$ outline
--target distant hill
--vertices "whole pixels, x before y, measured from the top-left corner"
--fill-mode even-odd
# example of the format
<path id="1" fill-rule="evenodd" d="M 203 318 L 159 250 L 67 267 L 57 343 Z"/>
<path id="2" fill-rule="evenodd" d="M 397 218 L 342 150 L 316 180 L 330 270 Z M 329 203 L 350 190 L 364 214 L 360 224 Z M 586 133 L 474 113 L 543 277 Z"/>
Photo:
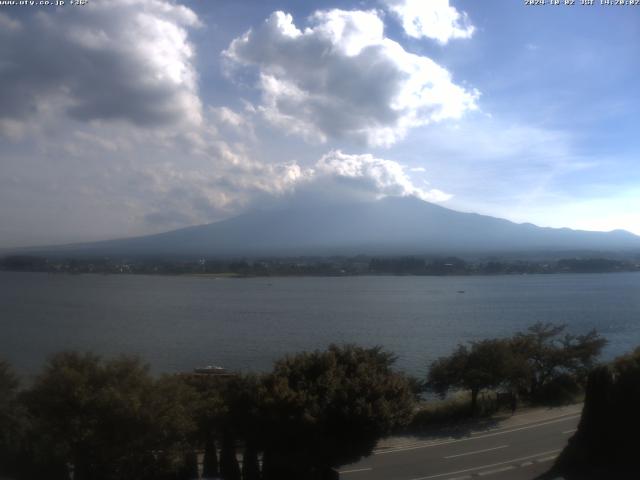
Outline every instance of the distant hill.
<path id="1" fill-rule="evenodd" d="M 476 214 L 458 212 L 411 197 L 389 197 L 374 202 L 316 207 L 292 207 L 263 211 L 256 211 L 211 224 L 190 227 L 164 233 L 140 237 L 47 248 L 29 249 L 30 251 L 69 255 L 120 255 L 129 256 L 148 255 L 171 256 L 282 256 L 371 254 L 375 255 L 472 254 L 502 254 L 511 252 L 582 251 L 617 252 L 635 250 L 640 251 L 640 237 L 625 231 L 595 232 L 537 227 L 532 224 L 518 224 L 502 219 Z"/>

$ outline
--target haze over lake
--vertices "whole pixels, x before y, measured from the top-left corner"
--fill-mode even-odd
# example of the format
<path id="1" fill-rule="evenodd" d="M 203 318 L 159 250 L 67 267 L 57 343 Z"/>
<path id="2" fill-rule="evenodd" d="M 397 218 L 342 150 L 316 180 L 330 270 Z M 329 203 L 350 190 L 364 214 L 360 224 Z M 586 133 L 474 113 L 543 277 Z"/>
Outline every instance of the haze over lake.
<path id="1" fill-rule="evenodd" d="M 353 342 L 364 345 L 382 345 L 398 354 L 398 367 L 414 374 L 425 374 L 428 362 L 449 352 L 459 342 L 511 334 L 537 321 L 567 322 L 571 331 L 579 334 L 595 327 L 610 341 L 603 354 L 607 359 L 633 349 L 640 341 L 640 273 L 457 277 L 223 278 L 140 276 L 60 275 L 0 272 L 0 356 L 6 357 L 20 372 L 28 374 L 37 371 L 48 354 L 65 349 L 88 350 L 107 355 L 125 353 L 142 355 L 155 372 L 176 372 L 216 363 L 227 368 L 258 371 L 269 369 L 273 360 L 286 353 L 325 347 L 331 343 Z"/>

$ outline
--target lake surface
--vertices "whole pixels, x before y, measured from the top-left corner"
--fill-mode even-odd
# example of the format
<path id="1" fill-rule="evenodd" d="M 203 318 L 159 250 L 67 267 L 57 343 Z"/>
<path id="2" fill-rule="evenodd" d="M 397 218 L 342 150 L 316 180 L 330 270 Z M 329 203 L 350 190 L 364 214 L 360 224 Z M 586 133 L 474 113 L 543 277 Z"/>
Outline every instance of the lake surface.
<path id="1" fill-rule="evenodd" d="M 89 350 L 107 355 L 130 353 L 141 355 L 156 372 L 186 371 L 198 366 L 217 364 L 233 369 L 260 371 L 269 369 L 274 360 L 286 353 L 323 348 L 329 344 L 351 342 L 367 346 L 382 345 L 398 354 L 398 368 L 423 376 L 430 361 L 451 351 L 459 342 L 513 334 L 538 320 L 567 323 L 571 332 L 582 333 L 596 327 L 609 341 L 603 356 L 608 359 L 640 345 L 640 273 L 456 277 L 244 278 L 74 275 L 0 272 L 0 356 L 10 361 L 20 373 L 31 374 L 38 371 L 48 354 L 65 349 Z"/>

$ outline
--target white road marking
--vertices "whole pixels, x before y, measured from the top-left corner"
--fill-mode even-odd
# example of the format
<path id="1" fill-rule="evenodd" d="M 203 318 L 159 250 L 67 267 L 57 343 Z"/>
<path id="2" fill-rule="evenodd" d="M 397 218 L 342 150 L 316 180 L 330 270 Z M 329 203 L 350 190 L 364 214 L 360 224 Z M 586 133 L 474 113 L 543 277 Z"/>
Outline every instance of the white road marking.
<path id="1" fill-rule="evenodd" d="M 520 461 L 551 454 L 557 453 L 562 449 L 557 449 L 555 450 L 547 451 L 523 457 L 516 458 L 510 460 L 482 466 L 467 468 L 467 469 L 443 473 L 429 476 L 414 478 L 410 480 L 426 480 L 464 473 L 465 473 L 477 470 L 482 470 L 488 468 L 515 463 Z"/>
<path id="2" fill-rule="evenodd" d="M 529 425 L 508 430 L 496 432 L 460 439 L 449 440 L 421 445 L 374 452 L 373 455 L 380 455 L 414 450 L 455 443 L 481 439 L 529 429 L 574 419 L 580 417 L 580 415 L 572 415 L 574 416 L 565 417 L 545 422 L 532 425 Z"/>
<path id="3" fill-rule="evenodd" d="M 433 445 L 439 445 L 443 443 L 441 441 L 427 440 L 420 441 L 408 441 L 395 446 L 383 447 L 374 450 L 373 455 L 375 455 L 387 452 L 399 451 L 415 447 L 427 447 Z M 549 417 L 548 420 L 563 420 L 567 418 L 574 418 L 577 416 L 581 415 L 581 413 L 574 414 L 570 413 L 564 414 L 553 417 Z M 481 436 L 487 434 L 481 430 L 477 432 L 470 432 L 470 437 Z M 515 427 L 500 427 L 490 430 L 493 432 L 499 432 L 510 429 Z M 540 420 L 521 424 L 521 426 L 527 426 L 534 425 L 541 421 Z M 510 418 L 527 415 L 528 413 L 514 415 Z M 452 440 L 456 442 L 461 440 Z"/>
<path id="4" fill-rule="evenodd" d="M 478 476 L 484 476 L 503 472 L 511 470 L 515 468 L 515 467 L 511 465 L 509 466 L 503 467 L 495 469 L 479 472 L 478 471 Z"/>
<path id="5" fill-rule="evenodd" d="M 367 471 L 371 471 L 373 469 L 371 468 L 362 468 L 358 469 L 355 469 L 338 471 L 339 474 L 345 474 L 361 472 Z"/>
<path id="6" fill-rule="evenodd" d="M 534 460 L 538 463 L 542 463 L 556 459 L 558 455 L 551 455 L 546 457 L 540 458 L 536 458 L 536 460 Z"/>
<path id="7" fill-rule="evenodd" d="M 563 415 L 558 415 L 558 417 L 560 416 L 569 415 L 577 413 L 581 413 L 583 409 L 583 404 L 578 404 L 574 407 L 568 407 L 564 409 L 566 413 L 562 414 Z M 514 418 L 532 415 L 533 414 L 535 414 L 535 412 L 529 411 L 522 411 L 520 412 L 510 416 L 510 418 Z"/>
<path id="8" fill-rule="evenodd" d="M 577 429 L 571 429 L 569 430 L 563 431 L 562 434 L 569 434 L 573 433 L 577 431 Z"/>
<path id="9" fill-rule="evenodd" d="M 501 445 L 501 446 L 480 450 L 469 452 L 453 455 L 443 457 L 446 459 L 449 459 L 464 456 L 476 454 L 500 449 L 509 447 L 507 446 L 509 445 Z"/>

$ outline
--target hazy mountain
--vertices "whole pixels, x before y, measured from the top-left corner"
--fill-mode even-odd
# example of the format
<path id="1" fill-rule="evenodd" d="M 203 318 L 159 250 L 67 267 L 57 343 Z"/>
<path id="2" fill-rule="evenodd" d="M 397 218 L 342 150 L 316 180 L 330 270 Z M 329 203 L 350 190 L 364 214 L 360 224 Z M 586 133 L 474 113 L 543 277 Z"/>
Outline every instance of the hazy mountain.
<path id="1" fill-rule="evenodd" d="M 536 227 L 531 224 L 518 224 L 494 217 L 454 211 L 410 197 L 390 197 L 374 202 L 316 207 L 291 207 L 268 211 L 256 211 L 215 223 L 185 228 L 160 234 L 133 238 L 64 246 L 54 249 L 58 253 L 81 255 L 140 255 L 257 256 L 262 255 L 285 256 L 346 254 L 429 254 L 492 253 L 590 250 L 595 251 L 619 251 L 640 249 L 640 237 L 621 230 L 606 233 Z"/>

